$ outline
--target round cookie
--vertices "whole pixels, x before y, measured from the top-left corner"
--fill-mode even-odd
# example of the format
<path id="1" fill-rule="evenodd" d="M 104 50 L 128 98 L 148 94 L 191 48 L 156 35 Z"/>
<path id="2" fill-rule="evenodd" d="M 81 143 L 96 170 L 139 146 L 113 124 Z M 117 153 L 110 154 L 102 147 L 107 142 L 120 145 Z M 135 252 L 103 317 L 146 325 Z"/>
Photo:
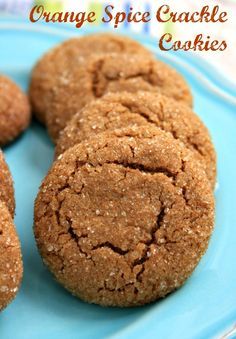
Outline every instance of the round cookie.
<path id="1" fill-rule="evenodd" d="M 191 151 L 187 150 L 183 144 L 159 128 L 142 126 L 138 128 L 129 128 L 100 134 L 67 150 L 54 164 L 43 182 L 35 203 L 35 222 L 34 231 L 38 247 L 44 261 L 59 282 L 75 295 L 86 301 L 106 306 L 117 306 L 124 307 L 142 305 L 163 297 L 182 285 L 193 271 L 207 248 L 209 239 L 213 229 L 214 217 L 214 203 L 213 194 L 203 169 Z"/>
<path id="2" fill-rule="evenodd" d="M 192 99 L 189 89 L 182 76 L 169 66 L 157 60 L 140 55 L 133 56 L 126 54 L 108 54 L 104 55 L 96 55 L 86 59 L 86 62 L 82 63 L 73 64 L 67 72 L 62 71 L 61 75 L 57 77 L 57 84 L 53 87 L 51 99 L 48 105 L 46 116 L 48 131 L 54 141 L 58 138 L 60 131 L 63 130 L 70 118 L 88 103 L 95 99 L 100 97 L 109 92 L 115 92 L 126 91 L 135 93 L 139 90 L 158 92 L 181 102 L 191 105 Z"/>
<path id="3" fill-rule="evenodd" d="M 23 266 L 22 261 L 21 250 L 19 241 L 12 218 L 5 204 L 0 201 L 0 311 L 4 309 L 13 299 L 16 295 L 20 285 L 22 277 L 23 271 Z"/>
<path id="4" fill-rule="evenodd" d="M 4 158 L 3 152 L 0 149 L 0 201 L 3 201 L 6 205 L 12 217 L 14 217 L 15 205 L 14 193 L 13 180 L 10 171 L 6 162 Z"/>
<path id="5" fill-rule="evenodd" d="M 42 124 L 46 122 L 45 112 L 52 88 L 55 86 L 57 79 L 57 74 L 62 70 L 65 72 L 74 63 L 95 53 L 128 53 L 133 55 L 142 54 L 151 57 L 152 53 L 136 41 L 126 37 L 113 34 L 106 34 L 102 34 L 90 35 L 79 38 L 72 38 L 55 47 L 43 56 L 36 65 L 32 73 L 32 77 L 30 87 L 30 95 L 33 111 L 38 119 Z"/>
<path id="6" fill-rule="evenodd" d="M 99 99 L 93 101 L 73 117 L 62 132 L 57 142 L 56 152 L 56 156 L 62 153 L 69 148 L 93 135 L 106 131 L 131 126 L 154 125 L 172 134 L 175 138 L 180 140 L 184 143 L 186 147 L 192 150 L 205 167 L 207 176 L 214 189 L 216 176 L 216 154 L 208 130 L 198 116 L 188 107 L 160 94 L 156 94 L 149 92 L 141 92 L 135 93 L 122 92 L 118 93 L 110 93 Z"/>
<path id="7" fill-rule="evenodd" d="M 12 81 L 6 77 L 0 74 L 0 147 L 12 141 L 22 133 L 28 126 L 30 122 L 30 108 L 28 100 L 26 96 L 18 86 Z"/>

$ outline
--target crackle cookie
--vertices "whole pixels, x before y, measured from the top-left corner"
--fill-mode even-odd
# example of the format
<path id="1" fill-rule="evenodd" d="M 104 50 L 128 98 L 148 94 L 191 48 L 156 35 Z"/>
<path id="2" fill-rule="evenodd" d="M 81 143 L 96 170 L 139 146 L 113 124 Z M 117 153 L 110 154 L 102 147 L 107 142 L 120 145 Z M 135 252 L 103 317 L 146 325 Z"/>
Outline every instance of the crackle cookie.
<path id="1" fill-rule="evenodd" d="M 57 81 L 57 75 L 62 69 L 65 73 L 69 67 L 70 68 L 72 64 L 89 56 L 95 53 L 127 53 L 132 55 L 141 54 L 148 56 L 153 55 L 150 51 L 136 41 L 126 37 L 113 34 L 102 34 L 90 35 L 79 38 L 74 38 L 67 40 L 50 51 L 42 57 L 36 65 L 32 73 L 32 77 L 30 87 L 30 95 L 33 111 L 38 119 L 42 124 L 46 122 L 45 114 L 48 101 L 50 100 L 50 94 Z"/>
<path id="2" fill-rule="evenodd" d="M 2 75 L 0 75 L 0 147 L 12 141 L 22 133 L 29 125 L 31 116 L 29 103 L 27 97 L 23 92 L 13 81 Z"/>
<path id="3" fill-rule="evenodd" d="M 0 201 L 0 311 L 4 309 L 15 297 L 19 288 L 21 282 L 23 271 L 23 266 L 22 261 L 21 250 L 19 241 L 12 218 L 5 204 Z"/>
<path id="4" fill-rule="evenodd" d="M 192 150 L 205 167 L 207 175 L 213 187 L 215 186 L 216 170 L 216 154 L 208 130 L 198 116 L 188 107 L 160 94 L 156 94 L 149 92 L 141 92 L 135 93 L 121 92 L 119 93 L 110 93 L 99 99 L 93 101 L 73 117 L 62 132 L 57 142 L 56 151 L 56 156 L 62 153 L 69 148 L 93 135 L 109 130 L 131 126 L 154 125 L 172 134 L 175 138 L 180 140 L 184 143 L 186 147 Z"/>
<path id="5" fill-rule="evenodd" d="M 44 261 L 59 282 L 73 294 L 88 302 L 108 306 L 116 306 L 125 307 L 141 305 L 151 302 L 163 297 L 181 286 L 191 274 L 207 249 L 209 238 L 213 230 L 214 218 L 214 202 L 212 190 L 203 168 L 190 151 L 180 142 L 159 128 L 142 126 L 138 128 L 130 128 L 102 133 L 67 150 L 54 164 L 43 182 L 35 203 L 35 218 L 34 231 L 38 248 Z"/>
<path id="6" fill-rule="evenodd" d="M 6 202 L 5 203 L 12 217 L 14 217 L 15 206 L 14 189 L 13 184 L 13 180 L 9 169 L 4 157 L 3 153 L 0 148 L 0 201 Z"/>
<path id="7" fill-rule="evenodd" d="M 100 97 L 109 92 L 113 92 L 126 91 L 135 93 L 139 90 L 158 92 L 181 102 L 185 102 L 190 106 L 192 102 L 192 98 L 188 87 L 181 75 L 167 65 L 155 59 L 140 55 L 133 56 L 126 54 L 119 55 L 117 54 L 108 54 L 104 55 L 98 55 L 92 56 L 83 63 L 74 64 L 67 72 L 61 72 L 57 79 L 57 83 L 52 90 L 52 96 L 47 108 L 46 120 L 49 133 L 54 141 L 58 138 L 60 131 L 63 130 L 70 118 L 88 103 L 95 99 Z"/>

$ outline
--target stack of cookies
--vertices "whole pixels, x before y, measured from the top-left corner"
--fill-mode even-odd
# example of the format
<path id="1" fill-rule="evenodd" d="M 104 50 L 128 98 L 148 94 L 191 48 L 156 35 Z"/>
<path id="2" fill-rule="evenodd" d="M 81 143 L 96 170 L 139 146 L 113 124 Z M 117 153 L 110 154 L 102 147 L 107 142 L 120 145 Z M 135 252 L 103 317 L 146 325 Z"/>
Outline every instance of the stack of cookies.
<path id="1" fill-rule="evenodd" d="M 2 151 L 0 149 L 0 311 L 8 305 L 15 296 L 19 288 L 21 282 L 23 270 L 22 258 L 20 245 L 13 219 L 14 219 L 15 205 L 13 182 L 10 171 L 5 161 Z M 0 74 L 0 146 L 4 146 L 17 138 L 29 125 L 31 115 L 29 102 L 27 97 L 13 81 Z"/>
<path id="2" fill-rule="evenodd" d="M 59 282 L 72 293 L 86 301 L 106 306 L 128 307 L 146 304 L 165 296 L 182 285 L 194 270 L 207 248 L 214 224 L 214 189 L 216 173 L 216 156 L 208 130 L 192 109 L 192 98 L 190 89 L 180 74 L 154 57 L 149 51 L 133 40 L 115 35 L 101 34 L 68 40 L 45 55 L 34 68 L 30 89 L 30 95 L 35 114 L 41 122 L 46 124 L 49 133 L 56 145 L 56 160 L 43 182 L 35 203 L 35 235 L 38 247 L 44 261 Z"/>

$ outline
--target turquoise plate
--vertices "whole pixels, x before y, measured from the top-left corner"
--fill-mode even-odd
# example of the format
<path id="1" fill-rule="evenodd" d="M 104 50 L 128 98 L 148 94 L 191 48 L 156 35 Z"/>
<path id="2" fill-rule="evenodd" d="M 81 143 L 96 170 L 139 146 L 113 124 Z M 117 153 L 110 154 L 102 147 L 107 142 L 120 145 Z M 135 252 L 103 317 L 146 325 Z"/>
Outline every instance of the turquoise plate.
<path id="1" fill-rule="evenodd" d="M 105 338 L 194 338 L 234 338 L 236 319 L 236 191 L 235 173 L 236 163 L 236 88 L 232 86 L 208 65 L 204 64 L 188 53 L 160 53 L 156 46 L 156 41 L 143 36 L 133 36 L 151 49 L 161 58 L 183 73 L 192 87 L 195 101 L 195 109 L 210 129 L 218 153 L 218 188 L 216 192 L 216 221 L 215 230 L 207 253 L 192 276 L 183 287 L 163 300 L 141 308 L 131 309 L 110 309 L 84 303 L 72 296 L 56 283 L 51 275 L 43 265 L 35 245 L 32 229 L 33 219 L 33 205 L 39 186 L 53 159 L 53 147 L 44 128 L 35 122 L 23 136 L 4 150 L 14 177 L 17 207 L 15 220 L 22 244 L 24 263 L 24 277 L 22 287 L 16 299 L 0 316 L 0 339 L 52 339 Z M 0 71 L 10 76 L 25 89 L 27 88 L 31 69 L 37 60 L 48 48 L 73 35 L 82 35 L 82 31 L 68 27 L 53 25 L 34 25 L 24 21 L 0 18 Z"/>

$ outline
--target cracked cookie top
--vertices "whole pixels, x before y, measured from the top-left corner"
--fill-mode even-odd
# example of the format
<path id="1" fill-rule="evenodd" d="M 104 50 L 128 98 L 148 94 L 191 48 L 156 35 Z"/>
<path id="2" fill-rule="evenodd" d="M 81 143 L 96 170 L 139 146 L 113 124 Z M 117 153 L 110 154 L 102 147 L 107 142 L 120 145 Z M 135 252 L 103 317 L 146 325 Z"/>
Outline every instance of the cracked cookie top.
<path id="1" fill-rule="evenodd" d="M 43 56 L 36 65 L 33 71 L 30 87 L 30 97 L 34 113 L 41 122 L 45 123 L 46 121 L 45 113 L 51 89 L 53 88 L 57 80 L 56 79 L 57 75 L 61 70 L 66 71 L 72 64 L 81 60 L 95 53 L 126 53 L 134 55 L 141 54 L 148 56 L 153 55 L 150 51 L 136 41 L 126 37 L 113 34 L 106 34 L 102 34 L 90 35 L 79 38 L 72 38 L 55 47 Z"/>
<path id="2" fill-rule="evenodd" d="M 30 108 L 27 96 L 23 92 L 13 81 L 2 75 L 0 75 L 0 147 L 12 141 L 17 137 L 27 128 L 30 122 L 31 115 Z"/>
<path id="3" fill-rule="evenodd" d="M 3 201 L 6 205 L 12 217 L 14 216 L 15 206 L 14 189 L 13 184 L 13 180 L 9 169 L 4 157 L 3 153 L 0 148 L 0 201 Z"/>
<path id="4" fill-rule="evenodd" d="M 70 118 L 88 103 L 97 98 L 99 98 L 109 92 L 118 92 L 125 91 L 135 93 L 140 90 L 146 91 L 157 92 L 173 98 L 178 101 L 191 105 L 192 101 L 190 90 L 182 76 L 169 66 L 153 58 L 141 55 L 119 54 L 102 54 L 89 57 L 83 62 L 75 63 L 69 68 L 61 71 L 57 76 L 57 81 L 51 90 L 51 94 L 46 113 L 46 122 L 49 133 L 54 141 L 58 138 L 59 134 L 65 127 Z"/>
<path id="5" fill-rule="evenodd" d="M 141 305 L 155 300 L 164 296 L 182 285 L 192 272 L 207 248 L 209 238 L 213 229 L 214 217 L 214 201 L 211 189 L 203 168 L 190 151 L 169 134 L 155 127 L 142 126 L 102 133 L 67 150 L 54 164 L 43 182 L 35 204 L 35 224 L 34 228 L 37 244 L 45 263 L 56 277 L 59 282 L 75 295 L 89 302 L 104 305 L 123 307 Z"/>
<path id="6" fill-rule="evenodd" d="M 58 139 L 56 149 L 56 157 L 67 149 L 84 140 L 92 136 L 105 131 L 132 126 L 153 125 L 158 127 L 167 132 L 170 132 L 174 138 L 183 142 L 187 148 L 193 151 L 197 157 L 202 162 L 213 188 L 215 187 L 216 167 L 216 157 L 214 149 L 208 130 L 198 116 L 187 106 L 173 100 L 160 94 L 141 91 L 135 94 L 126 92 L 116 93 L 110 93 L 99 99 L 93 101 L 87 105 L 70 120 Z"/>
<path id="7" fill-rule="evenodd" d="M 19 288 L 21 282 L 23 270 L 23 266 L 22 262 L 20 245 L 19 241 L 12 218 L 5 204 L 0 201 L 0 311 L 8 305 L 12 300 L 15 296 Z"/>

